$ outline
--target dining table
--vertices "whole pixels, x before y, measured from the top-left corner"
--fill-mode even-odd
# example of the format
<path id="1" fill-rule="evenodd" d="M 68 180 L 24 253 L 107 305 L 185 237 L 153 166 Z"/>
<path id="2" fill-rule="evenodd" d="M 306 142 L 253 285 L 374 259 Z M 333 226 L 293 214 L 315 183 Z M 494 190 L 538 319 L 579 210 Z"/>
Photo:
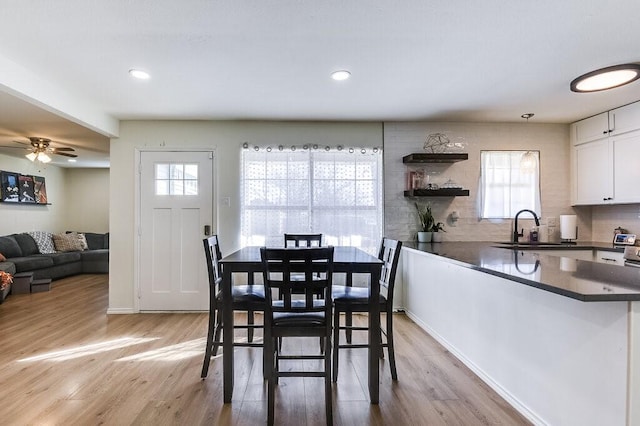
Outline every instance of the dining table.
<path id="1" fill-rule="evenodd" d="M 379 299 L 380 287 L 379 283 L 383 262 L 376 257 L 356 247 L 348 246 L 334 246 L 334 273 L 344 273 L 348 275 L 356 273 L 368 274 L 370 278 L 368 282 L 369 289 L 368 336 L 368 384 L 369 396 L 371 404 L 379 404 L 379 367 L 381 346 L 380 337 L 380 306 Z M 240 249 L 224 257 L 220 261 L 222 268 L 222 300 L 231 300 L 234 275 L 240 273 L 250 275 L 262 272 L 262 265 L 260 253 L 260 247 L 249 246 Z M 233 393 L 234 371 L 234 311 L 231 303 L 222 303 L 223 326 L 223 391 L 224 403 L 231 402 Z"/>

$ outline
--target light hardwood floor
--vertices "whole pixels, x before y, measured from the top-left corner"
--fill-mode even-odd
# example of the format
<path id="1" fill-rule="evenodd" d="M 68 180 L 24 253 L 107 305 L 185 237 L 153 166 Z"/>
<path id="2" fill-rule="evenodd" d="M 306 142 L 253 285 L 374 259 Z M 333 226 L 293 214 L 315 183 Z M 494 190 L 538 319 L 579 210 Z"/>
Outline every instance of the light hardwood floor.
<path id="1" fill-rule="evenodd" d="M 207 314 L 166 314 L 106 315 L 108 300 L 108 277 L 104 275 L 81 275 L 54 282 L 52 291 L 25 295 L 10 295 L 0 308 L 0 425 L 257 425 L 266 423 L 266 386 L 262 378 L 261 349 L 237 348 L 234 395 L 232 404 L 222 404 L 222 358 L 213 358 L 206 381 L 200 379 L 207 320 Z M 391 381 L 387 362 L 381 364 L 380 405 L 371 405 L 367 399 L 366 350 L 341 350 L 339 381 L 334 387 L 334 419 L 336 425 L 509 425 L 529 423 L 455 358 L 401 313 L 395 317 L 398 382 Z M 323 379 L 311 378 L 280 379 L 276 400 L 276 423 L 284 425 L 324 425 Z M 284 350 L 295 351 L 317 348 L 317 340 L 285 340 Z"/>

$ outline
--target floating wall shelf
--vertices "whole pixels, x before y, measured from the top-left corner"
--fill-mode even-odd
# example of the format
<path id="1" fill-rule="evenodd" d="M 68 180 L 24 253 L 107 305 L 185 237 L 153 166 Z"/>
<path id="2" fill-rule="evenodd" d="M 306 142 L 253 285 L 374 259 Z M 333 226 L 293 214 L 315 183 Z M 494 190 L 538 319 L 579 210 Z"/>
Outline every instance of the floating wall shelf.
<path id="1" fill-rule="evenodd" d="M 441 189 L 424 189 L 404 190 L 404 197 L 441 197 L 464 196 L 469 196 L 470 193 L 469 190 L 461 189 L 452 189 L 445 188 Z"/>
<path id="2" fill-rule="evenodd" d="M 413 153 L 403 157 L 403 163 L 452 163 L 460 161 L 468 160 L 468 153 Z"/>

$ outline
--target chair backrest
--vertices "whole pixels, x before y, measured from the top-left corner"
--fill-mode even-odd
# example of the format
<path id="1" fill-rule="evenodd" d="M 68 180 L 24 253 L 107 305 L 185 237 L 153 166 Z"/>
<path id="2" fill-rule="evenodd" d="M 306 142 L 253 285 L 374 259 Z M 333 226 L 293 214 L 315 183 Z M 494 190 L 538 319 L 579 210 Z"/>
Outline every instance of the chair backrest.
<path id="1" fill-rule="evenodd" d="M 305 312 L 331 311 L 331 290 L 333 271 L 333 258 L 334 248 L 330 247 L 276 248 L 268 248 L 264 247 L 260 248 L 263 270 L 266 299 L 265 316 L 269 316 L 274 312 Z M 278 289 L 282 296 L 282 300 L 272 301 L 272 289 Z M 317 293 L 322 293 L 324 297 L 319 300 L 314 297 Z M 292 295 L 299 295 L 295 300 Z"/>
<path id="2" fill-rule="evenodd" d="M 222 257 L 220 249 L 217 235 L 213 235 L 203 240 L 204 249 L 207 265 L 209 284 L 211 299 L 212 303 L 215 303 L 216 297 L 221 290 L 220 287 L 222 280 L 221 270 L 219 261 Z"/>
<path id="3" fill-rule="evenodd" d="M 401 241 L 394 240 L 387 238 L 383 238 L 380 248 L 378 258 L 384 262 L 381 273 L 380 280 L 380 289 L 382 293 L 386 292 L 386 296 L 388 303 L 392 305 L 396 273 L 400 253 L 402 245 Z"/>
<path id="4" fill-rule="evenodd" d="M 321 247 L 322 234 L 292 234 L 284 233 L 284 247 L 310 247 L 314 246 Z"/>

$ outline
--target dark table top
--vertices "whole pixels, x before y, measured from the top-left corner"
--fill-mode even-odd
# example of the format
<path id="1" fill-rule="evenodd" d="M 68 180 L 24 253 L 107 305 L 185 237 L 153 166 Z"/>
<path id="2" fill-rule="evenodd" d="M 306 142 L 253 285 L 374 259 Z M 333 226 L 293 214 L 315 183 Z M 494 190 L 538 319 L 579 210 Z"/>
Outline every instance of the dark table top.
<path id="1" fill-rule="evenodd" d="M 345 265 L 349 264 L 370 265 L 379 265 L 383 263 L 375 256 L 369 254 L 355 247 L 345 246 L 334 246 L 334 265 Z M 220 259 L 222 264 L 241 263 L 254 264 L 261 261 L 260 254 L 260 247 L 255 246 L 245 247 Z"/>
<path id="2" fill-rule="evenodd" d="M 403 243 L 403 247 L 433 254 L 483 272 L 527 285 L 586 302 L 603 301 L 640 301 L 640 268 L 607 264 L 584 260 L 578 260 L 559 254 L 556 250 L 587 250 L 591 249 L 621 251 L 610 244 L 589 242 L 568 246 L 513 248 L 500 248 L 498 244 L 490 242 L 463 242 L 419 243 L 411 241 Z"/>

